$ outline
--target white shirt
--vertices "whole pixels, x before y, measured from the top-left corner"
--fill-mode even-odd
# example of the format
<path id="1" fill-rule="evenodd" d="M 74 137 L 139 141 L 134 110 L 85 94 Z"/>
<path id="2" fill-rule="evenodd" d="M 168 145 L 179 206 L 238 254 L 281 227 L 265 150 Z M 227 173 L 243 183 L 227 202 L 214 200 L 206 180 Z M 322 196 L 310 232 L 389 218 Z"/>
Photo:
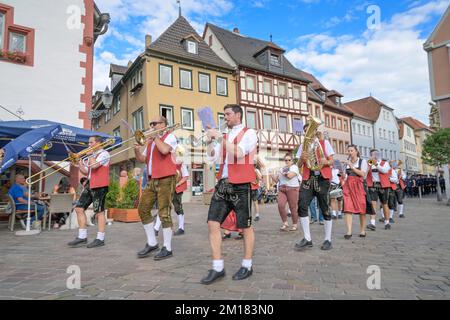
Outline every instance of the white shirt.
<path id="1" fill-rule="evenodd" d="M 95 160 L 95 162 L 99 163 L 102 166 L 108 166 L 110 161 L 110 156 L 108 152 L 106 150 L 102 149 L 93 153 L 93 156 Z M 88 168 L 88 179 L 91 179 L 91 168 Z"/>
<path id="2" fill-rule="evenodd" d="M 174 153 L 176 149 L 178 143 L 176 138 L 171 132 L 165 139 L 163 142 L 167 144 L 171 147 L 171 153 Z M 148 163 L 148 171 L 147 175 L 150 176 L 152 175 L 152 157 L 155 146 L 155 142 L 154 144 L 153 142 Z M 147 153 L 147 149 L 148 143 L 142 154 L 146 157 Z"/>
<path id="3" fill-rule="evenodd" d="M 186 165 L 186 164 L 183 163 L 181 166 L 181 176 L 182 178 L 187 177 L 189 177 L 189 174 L 188 169 Z"/>
<path id="4" fill-rule="evenodd" d="M 251 152 L 256 149 L 257 143 L 257 137 L 256 132 L 252 129 L 248 129 L 238 144 L 238 148 L 240 148 L 245 156 Z M 215 162 L 220 164 L 222 160 L 222 144 L 217 144 L 214 148 L 214 156 L 207 155 L 207 159 L 211 162 Z M 228 132 L 227 137 L 228 142 L 232 143 L 238 135 L 244 128 L 243 123 L 234 127 Z M 228 178 L 228 153 L 225 159 L 224 166 L 221 179 Z M 238 164 L 240 160 L 243 161 L 238 159 Z"/>
<path id="5" fill-rule="evenodd" d="M 384 173 L 388 173 L 391 168 L 388 162 L 386 160 L 383 166 L 379 165 L 372 165 L 370 169 L 371 170 L 378 169 L 379 172 Z M 379 173 L 377 172 L 372 172 L 372 176 L 373 182 L 380 182 Z"/>
<path id="6" fill-rule="evenodd" d="M 399 183 L 398 175 L 396 170 L 392 170 L 391 174 L 389 178 L 390 182 L 397 184 Z"/>
<path id="7" fill-rule="evenodd" d="M 340 180 L 338 174 L 339 174 L 339 170 L 334 168 L 332 168 L 332 176 L 331 183 L 340 185 Z"/>
<path id="8" fill-rule="evenodd" d="M 281 173 L 283 173 L 283 169 L 280 169 L 278 176 L 279 180 L 280 186 L 295 187 L 299 187 L 300 185 L 298 177 L 299 173 L 299 170 L 297 165 L 293 165 L 289 167 L 289 169 L 288 173 L 292 173 L 290 172 L 296 173 L 296 177 L 295 175 L 292 179 L 289 179 L 285 176 Z"/>
<path id="9" fill-rule="evenodd" d="M 335 153 L 329 141 L 328 140 L 324 140 L 325 142 L 325 154 L 326 152 L 327 156 L 331 156 L 335 154 Z M 298 160 L 301 156 L 302 152 L 303 144 L 301 144 L 297 151 L 296 157 Z M 315 138 L 314 143 L 311 143 L 311 145 L 310 149 L 312 150 L 314 146 L 315 142 L 318 142 L 318 138 Z"/>
<path id="10" fill-rule="evenodd" d="M 364 159 L 363 158 L 361 162 L 361 166 L 362 167 L 358 168 L 359 164 L 360 158 L 357 158 L 355 162 L 352 163 L 354 167 L 360 170 L 364 172 L 364 177 L 366 176 L 368 169 L 368 165 L 366 160 Z M 345 170 L 349 169 L 350 167 L 347 165 L 346 164 Z"/>

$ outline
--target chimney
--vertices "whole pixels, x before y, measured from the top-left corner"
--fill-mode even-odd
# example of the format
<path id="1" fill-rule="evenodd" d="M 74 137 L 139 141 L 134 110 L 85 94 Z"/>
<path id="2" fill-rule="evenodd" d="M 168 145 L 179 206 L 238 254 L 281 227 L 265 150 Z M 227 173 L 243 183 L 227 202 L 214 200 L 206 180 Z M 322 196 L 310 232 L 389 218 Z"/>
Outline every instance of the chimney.
<path id="1" fill-rule="evenodd" d="M 127 65 L 128 68 L 130 68 L 133 63 L 131 60 L 130 60 Z"/>
<path id="2" fill-rule="evenodd" d="M 233 33 L 240 34 L 239 30 L 236 26 L 233 30 Z"/>
<path id="3" fill-rule="evenodd" d="M 148 33 L 145 37 L 145 47 L 146 49 L 150 47 L 148 46 L 150 46 L 152 42 L 152 38 L 150 34 L 149 36 Z"/>

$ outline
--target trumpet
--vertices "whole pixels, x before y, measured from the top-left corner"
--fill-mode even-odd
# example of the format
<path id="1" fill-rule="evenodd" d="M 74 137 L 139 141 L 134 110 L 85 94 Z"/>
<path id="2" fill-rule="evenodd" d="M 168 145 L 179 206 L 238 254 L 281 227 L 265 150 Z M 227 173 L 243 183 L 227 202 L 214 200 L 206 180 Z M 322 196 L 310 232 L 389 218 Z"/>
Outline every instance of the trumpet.
<path id="1" fill-rule="evenodd" d="M 367 161 L 368 165 L 371 166 L 379 164 L 378 163 L 378 160 L 376 163 L 375 160 L 371 159 L 370 159 L 368 160 Z"/>
<path id="2" fill-rule="evenodd" d="M 179 123 L 177 124 L 160 129 L 156 130 L 151 130 L 144 132 L 140 130 L 136 130 L 133 137 L 129 139 L 122 141 L 122 143 L 118 145 L 114 146 L 115 147 L 122 145 L 126 142 L 128 142 L 134 139 L 138 145 L 143 146 L 144 146 L 147 140 L 147 139 L 156 137 L 157 135 L 164 134 L 168 132 L 172 132 L 181 128 L 181 126 Z M 124 149 L 120 151 L 110 155 L 110 159 L 131 149 L 135 147 L 134 146 L 130 146 L 130 147 Z M 87 166 L 89 168 L 97 164 L 99 162 L 95 162 Z"/>
<path id="3" fill-rule="evenodd" d="M 68 157 L 32 175 L 26 179 L 26 183 L 29 185 L 40 181 L 64 169 L 71 164 L 77 164 L 80 160 L 83 161 L 88 158 L 92 156 L 91 153 L 112 145 L 115 143 L 115 139 L 107 139 L 101 143 L 85 149 L 77 153 L 69 152 Z M 36 177 L 41 175 L 45 172 L 49 171 L 55 169 L 50 173 L 45 175 L 34 181 L 32 180 Z M 69 164 L 61 165 L 66 162 L 69 162 Z M 60 167 L 56 169 L 56 167 Z"/>

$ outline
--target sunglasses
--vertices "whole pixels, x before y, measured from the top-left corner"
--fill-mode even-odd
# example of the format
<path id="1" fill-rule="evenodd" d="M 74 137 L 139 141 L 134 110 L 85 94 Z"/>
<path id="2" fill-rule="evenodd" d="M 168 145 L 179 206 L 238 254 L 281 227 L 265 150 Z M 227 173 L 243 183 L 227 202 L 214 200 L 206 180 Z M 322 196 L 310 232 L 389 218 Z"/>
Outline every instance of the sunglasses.
<path id="1" fill-rule="evenodd" d="M 288 162 L 292 161 L 292 159 L 286 159 L 283 161 Z"/>
<path id="2" fill-rule="evenodd" d="M 156 126 L 158 124 L 164 123 L 162 122 L 150 122 L 150 124 L 149 122 L 150 126 Z"/>

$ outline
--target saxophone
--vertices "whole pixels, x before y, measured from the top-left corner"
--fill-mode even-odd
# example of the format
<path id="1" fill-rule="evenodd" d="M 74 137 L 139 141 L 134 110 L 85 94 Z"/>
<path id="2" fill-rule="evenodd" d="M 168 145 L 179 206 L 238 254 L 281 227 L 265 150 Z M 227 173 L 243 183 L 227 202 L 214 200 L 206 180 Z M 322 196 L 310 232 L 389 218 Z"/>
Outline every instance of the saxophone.
<path id="1" fill-rule="evenodd" d="M 319 160 L 316 155 L 316 151 L 318 147 L 321 159 L 325 156 L 321 146 L 318 142 L 314 142 L 317 129 L 321 124 L 321 120 L 317 118 L 312 116 L 308 116 L 308 127 L 304 139 L 302 148 L 302 152 L 309 152 L 311 149 L 311 144 L 314 143 L 313 150 L 310 154 L 310 157 L 306 161 L 306 166 L 311 170 L 315 171 L 319 170 L 323 167 L 319 162 Z M 299 160 L 298 165 L 301 170 L 303 165 L 300 159 Z"/>

